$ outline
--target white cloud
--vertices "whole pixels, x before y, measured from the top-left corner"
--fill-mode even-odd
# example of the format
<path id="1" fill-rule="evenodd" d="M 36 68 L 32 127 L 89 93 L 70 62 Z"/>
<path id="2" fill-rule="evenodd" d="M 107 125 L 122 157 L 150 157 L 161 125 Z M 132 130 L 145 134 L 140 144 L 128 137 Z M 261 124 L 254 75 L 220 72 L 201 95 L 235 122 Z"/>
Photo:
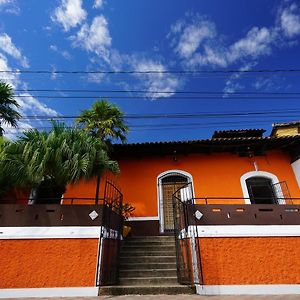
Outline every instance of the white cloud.
<path id="1" fill-rule="evenodd" d="M 50 75 L 51 80 L 56 80 L 58 76 L 58 73 L 55 71 L 57 71 L 55 65 L 51 65 L 51 69 L 52 73 L 51 71 L 51 77 Z"/>
<path id="2" fill-rule="evenodd" d="M 42 103 L 37 99 L 32 96 L 31 94 L 27 93 L 20 93 L 21 98 L 18 98 L 18 102 L 20 105 L 20 111 L 22 115 L 26 115 L 30 114 L 34 116 L 42 115 L 51 116 L 58 116 L 58 113 L 54 110 L 50 108 L 46 105 Z"/>
<path id="3" fill-rule="evenodd" d="M 290 38 L 300 34 L 300 21 L 299 10 L 298 6 L 294 3 L 288 7 L 282 10 L 280 14 L 280 24 L 283 31 L 286 36 Z"/>
<path id="4" fill-rule="evenodd" d="M 93 8 L 101 8 L 104 3 L 104 1 L 102 0 L 95 0 L 94 3 Z"/>
<path id="5" fill-rule="evenodd" d="M 226 53 L 226 50 L 221 48 L 208 46 L 209 45 L 204 45 L 202 53 L 196 53 L 188 60 L 186 64 L 191 67 L 199 65 L 202 66 L 210 66 L 227 67 L 228 63 L 225 53 Z"/>
<path id="6" fill-rule="evenodd" d="M 234 73 L 226 80 L 224 89 L 223 90 L 224 93 L 223 97 L 225 97 L 225 98 L 232 93 L 233 93 L 244 88 L 244 85 L 243 85 L 237 81 L 243 76 L 243 73 Z M 240 68 L 239 67 L 239 71 L 247 71 L 252 69 L 256 64 L 257 63 L 254 62 L 246 64 Z"/>
<path id="7" fill-rule="evenodd" d="M 268 55 L 272 53 L 272 48 L 277 38 L 276 31 L 272 28 L 261 27 L 263 28 L 253 27 L 247 32 L 246 36 L 234 42 L 230 45 L 226 45 L 216 31 L 215 26 L 211 21 L 197 21 L 200 17 L 197 15 L 194 20 L 190 20 L 190 24 L 185 21 L 177 22 L 171 27 L 171 31 L 167 37 L 174 36 L 171 41 L 171 45 L 182 60 L 183 65 L 192 68 L 201 66 L 224 67 L 248 59 L 252 60 L 264 55 Z M 196 27 L 195 23 L 199 24 Z"/>
<path id="8" fill-rule="evenodd" d="M 16 0 L 0 0 L 0 12 L 3 11 L 6 13 L 18 14 L 20 13 L 20 9 L 18 5 Z"/>
<path id="9" fill-rule="evenodd" d="M 72 27 L 75 27 L 79 25 L 85 20 L 87 15 L 86 11 L 82 8 L 82 0 L 61 0 L 61 5 L 56 8 L 51 17 L 52 21 L 53 21 L 63 26 L 63 27 L 65 31 L 69 31 Z"/>
<path id="10" fill-rule="evenodd" d="M 177 52 L 183 57 L 187 58 L 191 56 L 198 48 L 203 40 L 207 38 L 210 38 L 214 36 L 214 32 L 211 28 L 208 23 L 205 22 L 199 26 L 192 25 L 185 28 L 183 33 L 180 38 L 179 42 L 175 50 Z"/>
<path id="11" fill-rule="evenodd" d="M 170 41 L 170 45 L 181 60 L 182 65 L 191 69 L 203 66 L 210 67 L 219 67 L 224 68 L 231 65 L 252 63 L 257 61 L 260 57 L 271 55 L 274 48 L 278 48 L 284 46 L 292 47 L 297 44 L 296 35 L 300 34 L 300 8 L 294 3 L 287 5 L 291 1 L 284 1 L 282 7 L 277 9 L 278 15 L 273 26 L 267 27 L 260 27 L 254 26 L 241 38 L 230 43 L 226 43 L 229 39 L 217 33 L 215 24 L 200 15 L 191 13 L 186 15 L 185 18 L 177 21 L 171 26 L 169 34 L 167 36 Z"/>
<path id="12" fill-rule="evenodd" d="M 190 24 L 184 21 L 180 20 L 176 22 L 172 27 L 171 25 L 171 31 L 168 35 L 169 38 L 173 36 L 171 40 L 172 45 L 174 45 L 174 51 L 179 54 L 183 58 L 187 58 L 191 57 L 205 40 L 210 39 L 214 37 L 216 33 L 214 24 L 212 22 L 205 20 L 198 15 L 194 16 L 188 16 L 193 19 Z"/>
<path id="13" fill-rule="evenodd" d="M 49 45 L 51 46 L 49 47 L 51 51 L 52 49 L 52 51 L 57 53 L 64 57 L 65 59 L 69 60 L 73 59 L 72 58 L 71 54 L 67 51 L 65 50 L 61 50 L 55 45 Z"/>
<path id="14" fill-rule="evenodd" d="M 93 20 L 91 26 L 88 26 L 88 24 L 84 24 L 79 31 L 75 36 L 71 36 L 70 38 L 73 42 L 73 47 L 80 47 L 88 51 L 88 52 L 92 52 L 103 58 L 107 63 L 109 60 L 109 49 L 111 45 L 112 41 L 108 28 L 108 23 L 105 17 L 101 15 L 102 16 L 96 16 Z"/>
<path id="15" fill-rule="evenodd" d="M 251 57 L 255 58 L 262 55 L 266 55 L 270 54 L 272 50 L 271 46 L 275 39 L 275 37 L 272 33 L 272 31 L 264 27 L 262 28 L 254 27 L 247 33 L 246 37 L 239 40 L 229 47 L 227 57 L 229 62 L 234 62 L 242 58 L 247 57 Z"/>
<path id="16" fill-rule="evenodd" d="M 58 112 L 50 108 L 45 104 L 41 103 L 38 99 L 34 98 L 30 93 L 21 93 L 22 97 L 15 97 L 20 106 L 19 111 L 22 116 L 31 115 L 38 115 L 57 116 Z M 12 85 L 13 89 L 24 89 L 28 85 L 20 79 L 20 74 L 16 73 L 8 73 L 0 72 L 0 80 L 1 80 Z M 31 128 L 32 124 L 28 121 L 19 121 L 18 124 L 20 128 L 17 130 L 10 128 L 7 126 L 3 128 L 7 130 L 4 135 L 10 138 L 15 138 L 17 134 L 21 132 L 26 128 Z M 7 57 L 0 53 L 0 70 L 5 71 L 12 71 L 12 69 L 8 63 Z"/>
<path id="17" fill-rule="evenodd" d="M 13 70 L 9 67 L 8 62 L 6 57 L 0 53 L 0 70 L 5 72 L 1 72 L 0 75 L 0 80 L 4 81 L 7 83 L 11 84 L 13 87 L 14 88 L 18 87 L 19 81 L 19 74 L 15 73 L 7 73 L 4 71 L 11 71 Z"/>
<path id="18" fill-rule="evenodd" d="M 24 130 L 28 130 L 34 127 L 26 122 L 18 121 L 18 128 L 14 128 L 5 123 L 1 124 L 1 126 L 4 130 L 4 133 L 5 137 L 11 140 L 12 140 L 16 139 L 17 135 L 22 133 Z"/>
<path id="19" fill-rule="evenodd" d="M 139 74 L 135 74 L 135 76 L 139 81 L 139 88 L 148 91 L 145 96 L 151 99 L 162 98 L 166 98 L 172 96 L 177 89 L 181 83 L 178 77 L 173 74 L 163 73 L 168 70 L 161 62 L 148 59 L 140 59 L 136 57 L 132 56 L 130 59 L 132 67 L 135 71 L 143 72 L 148 71 L 154 71 L 159 73 Z M 150 91 L 161 91 L 166 93 L 153 93 Z"/>
<path id="20" fill-rule="evenodd" d="M 10 36 L 5 33 L 4 33 L 0 35 L 0 50 L 1 50 L 7 54 L 8 54 L 19 61 L 22 67 L 27 68 L 30 66 L 26 57 L 22 55 L 21 51 L 14 45 Z"/>

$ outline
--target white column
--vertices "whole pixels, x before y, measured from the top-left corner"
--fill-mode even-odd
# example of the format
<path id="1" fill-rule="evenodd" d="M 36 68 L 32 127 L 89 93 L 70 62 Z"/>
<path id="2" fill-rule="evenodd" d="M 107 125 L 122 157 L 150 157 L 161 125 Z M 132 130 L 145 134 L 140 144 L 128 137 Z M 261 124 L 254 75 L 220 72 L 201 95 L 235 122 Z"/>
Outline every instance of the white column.
<path id="1" fill-rule="evenodd" d="M 296 159 L 298 160 L 294 161 L 291 165 L 295 175 L 296 180 L 298 184 L 299 189 L 300 187 L 300 159 Z"/>

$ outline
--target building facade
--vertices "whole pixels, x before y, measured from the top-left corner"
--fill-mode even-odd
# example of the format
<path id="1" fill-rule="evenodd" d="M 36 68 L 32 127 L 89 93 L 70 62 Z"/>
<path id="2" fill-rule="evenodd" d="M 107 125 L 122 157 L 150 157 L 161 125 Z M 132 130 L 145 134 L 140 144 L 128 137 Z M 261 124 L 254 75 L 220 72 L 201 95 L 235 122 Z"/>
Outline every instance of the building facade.
<path id="1" fill-rule="evenodd" d="M 117 175 L 103 174 L 100 183 L 100 203 L 94 204 L 98 180 L 84 181 L 68 187 L 59 205 L 24 205 L 24 199 L 0 207 L 0 265 L 6 268 L 0 268 L 0 297 L 27 295 L 32 296 L 38 289 L 48 295 L 97 295 L 98 285 L 112 283 L 117 273 L 114 266 L 117 261 L 121 220 L 112 204 L 111 187 L 122 194 L 123 203 L 129 203 L 135 207 L 134 214 L 126 221 L 132 228 L 131 236 L 142 236 L 175 235 L 177 255 L 178 282 L 195 286 L 198 294 L 281 294 L 300 293 L 300 268 L 298 251 L 300 244 L 300 135 L 280 131 L 275 125 L 271 136 L 263 137 L 264 130 L 251 129 L 215 132 L 211 139 L 203 140 L 115 145 L 113 155 L 114 159 L 118 160 L 121 172 Z M 103 219 L 108 202 L 111 216 Z"/>

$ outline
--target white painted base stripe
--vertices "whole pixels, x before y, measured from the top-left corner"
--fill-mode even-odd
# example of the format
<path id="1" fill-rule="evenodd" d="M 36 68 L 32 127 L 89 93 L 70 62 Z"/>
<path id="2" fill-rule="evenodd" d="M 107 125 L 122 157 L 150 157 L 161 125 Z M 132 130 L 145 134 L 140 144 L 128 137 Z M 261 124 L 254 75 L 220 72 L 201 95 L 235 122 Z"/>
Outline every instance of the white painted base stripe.
<path id="1" fill-rule="evenodd" d="M 202 295 L 274 295 L 295 294 L 300 294 L 300 285 L 296 284 L 282 284 L 276 285 L 271 284 L 267 285 L 197 285 L 196 290 L 197 294 Z"/>
<path id="2" fill-rule="evenodd" d="M 200 237 L 267 237 L 290 236 L 300 236 L 300 225 L 220 225 L 211 225 L 207 226 L 189 226 L 188 231 L 188 236 L 191 237 L 195 236 Z"/>
<path id="3" fill-rule="evenodd" d="M 147 217 L 130 217 L 126 219 L 129 221 L 148 221 L 155 220 L 159 220 L 159 217 L 157 216 L 149 216 Z"/>
<path id="4" fill-rule="evenodd" d="M 98 287 L 76 287 L 72 288 L 41 288 L 7 289 L 0 289 L 0 298 L 17 298 L 40 297 L 89 297 L 98 296 Z"/>
<path id="5" fill-rule="evenodd" d="M 53 239 L 60 238 L 58 239 L 64 238 L 68 239 L 77 238 L 99 238 L 100 236 L 101 227 L 99 226 L 54 226 L 52 227 L 0 227 L 0 239 Z"/>

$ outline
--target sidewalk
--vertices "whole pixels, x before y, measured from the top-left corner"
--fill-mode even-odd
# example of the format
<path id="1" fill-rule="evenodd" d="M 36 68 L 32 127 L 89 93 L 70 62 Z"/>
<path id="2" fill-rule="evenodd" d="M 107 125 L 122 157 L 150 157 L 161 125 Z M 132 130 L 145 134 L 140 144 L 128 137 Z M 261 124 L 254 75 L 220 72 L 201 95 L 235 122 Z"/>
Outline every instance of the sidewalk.
<path id="1" fill-rule="evenodd" d="M 253 296 L 249 295 L 241 296 L 211 296 L 189 295 L 127 295 L 125 296 L 110 296 L 88 297 L 78 297 L 54 298 L 56 297 L 50 298 L 22 298 L 28 300 L 98 300 L 103 299 L 107 300 L 111 299 L 120 300 L 132 300 L 130 299 L 139 300 L 153 300 L 157 299 L 168 300 L 186 300 L 184 299 L 192 300 L 196 299 L 201 300 L 270 300 L 293 300 L 300 299 L 300 295 L 269 295 Z"/>

